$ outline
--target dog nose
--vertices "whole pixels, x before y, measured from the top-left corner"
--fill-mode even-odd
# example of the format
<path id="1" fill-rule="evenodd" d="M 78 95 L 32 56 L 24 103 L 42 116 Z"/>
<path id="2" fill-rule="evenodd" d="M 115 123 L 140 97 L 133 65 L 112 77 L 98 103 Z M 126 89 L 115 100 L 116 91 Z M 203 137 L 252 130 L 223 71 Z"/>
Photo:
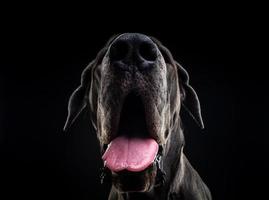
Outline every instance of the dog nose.
<path id="1" fill-rule="evenodd" d="M 113 41 L 110 48 L 109 57 L 112 64 L 117 68 L 124 70 L 131 70 L 131 68 L 136 67 L 140 70 L 151 69 L 154 65 L 155 60 L 156 62 L 157 56 L 157 47 L 155 43 L 147 36 L 142 34 L 134 33 L 125 33 L 127 34 L 123 34 Z"/>

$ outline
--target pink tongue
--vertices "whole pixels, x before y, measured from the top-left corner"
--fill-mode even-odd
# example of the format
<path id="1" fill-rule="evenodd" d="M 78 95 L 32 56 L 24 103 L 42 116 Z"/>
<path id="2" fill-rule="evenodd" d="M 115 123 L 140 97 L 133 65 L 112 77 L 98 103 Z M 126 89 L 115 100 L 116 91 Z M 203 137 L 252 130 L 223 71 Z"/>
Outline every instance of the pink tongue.
<path id="1" fill-rule="evenodd" d="M 129 138 L 124 136 L 120 136 L 113 140 L 109 145 L 107 149 L 102 158 L 105 162 L 105 164 L 111 171 L 117 172 L 125 169 L 130 171 L 137 172 L 141 171 L 147 168 L 151 164 L 152 164 L 158 151 L 158 146 L 157 142 L 153 139 L 149 138 Z"/>

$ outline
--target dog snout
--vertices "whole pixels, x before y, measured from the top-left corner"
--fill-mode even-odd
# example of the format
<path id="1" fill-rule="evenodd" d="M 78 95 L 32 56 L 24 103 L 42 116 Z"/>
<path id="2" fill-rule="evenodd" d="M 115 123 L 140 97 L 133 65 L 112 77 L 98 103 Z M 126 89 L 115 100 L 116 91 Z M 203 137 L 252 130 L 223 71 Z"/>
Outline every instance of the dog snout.
<path id="1" fill-rule="evenodd" d="M 131 33 L 127 33 L 120 36 L 111 44 L 109 55 L 110 60 L 114 67 L 123 70 L 133 70 L 134 67 L 140 70 L 152 69 L 157 58 L 157 47 L 155 43 L 147 36 L 142 34 Z"/>

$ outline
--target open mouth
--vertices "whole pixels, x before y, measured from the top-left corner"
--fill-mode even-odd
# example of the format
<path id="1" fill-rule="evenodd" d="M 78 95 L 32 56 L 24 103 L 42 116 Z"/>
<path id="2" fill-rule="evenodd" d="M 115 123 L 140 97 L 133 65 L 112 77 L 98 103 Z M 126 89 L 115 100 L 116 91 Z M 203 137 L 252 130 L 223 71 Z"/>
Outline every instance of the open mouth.
<path id="1" fill-rule="evenodd" d="M 158 153 L 159 146 L 157 142 L 151 137 L 147 128 L 147 122 L 146 118 L 144 105 L 141 98 L 135 93 L 130 93 L 125 99 L 121 112 L 120 119 L 117 136 L 109 143 L 107 148 L 105 152 L 102 157 L 106 167 L 115 172 L 119 172 L 125 170 L 132 172 L 140 172 L 148 168 L 154 161 Z"/>

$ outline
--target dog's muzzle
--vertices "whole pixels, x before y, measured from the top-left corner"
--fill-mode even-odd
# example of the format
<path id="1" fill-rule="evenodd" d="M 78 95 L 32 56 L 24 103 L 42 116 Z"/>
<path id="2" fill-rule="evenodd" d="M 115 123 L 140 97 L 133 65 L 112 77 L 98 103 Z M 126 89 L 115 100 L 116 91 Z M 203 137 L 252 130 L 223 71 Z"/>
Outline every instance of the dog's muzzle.
<path id="1" fill-rule="evenodd" d="M 166 180 L 165 178 L 166 174 L 165 173 L 161 167 L 161 159 L 163 155 L 163 148 L 160 144 L 159 147 L 159 149 L 157 154 L 151 166 L 148 167 L 155 165 L 157 169 L 157 175 L 156 175 L 154 187 L 160 187 L 164 185 Z M 104 165 L 105 166 L 100 169 L 100 180 L 101 184 L 107 183 L 111 182 L 111 173 L 112 173 L 110 169 Z"/>

